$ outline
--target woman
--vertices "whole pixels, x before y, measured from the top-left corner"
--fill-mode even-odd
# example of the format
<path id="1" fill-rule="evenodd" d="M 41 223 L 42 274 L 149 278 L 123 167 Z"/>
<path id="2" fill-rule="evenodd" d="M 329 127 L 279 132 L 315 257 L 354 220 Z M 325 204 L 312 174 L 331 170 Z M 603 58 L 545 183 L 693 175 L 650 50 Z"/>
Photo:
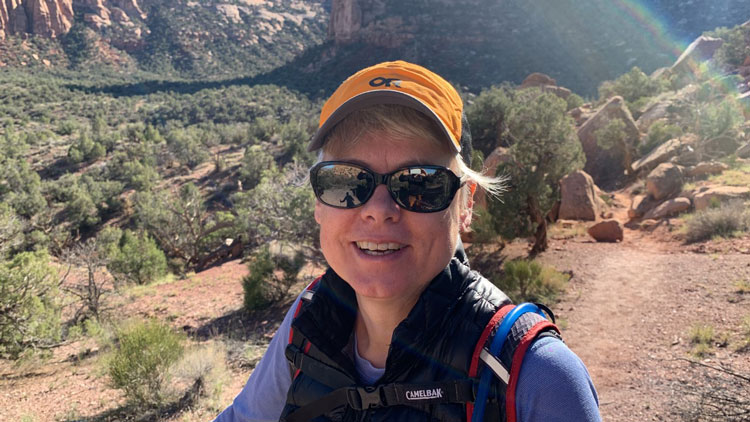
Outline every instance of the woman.
<path id="1" fill-rule="evenodd" d="M 469 267 L 459 237 L 471 224 L 474 189 L 478 185 L 493 195 L 501 191 L 502 181 L 480 175 L 469 168 L 471 148 L 459 95 L 445 80 L 425 68 L 404 62 L 389 62 L 366 68 L 346 80 L 323 106 L 319 129 L 311 142 L 310 150 L 319 150 L 319 162 L 311 170 L 311 182 L 316 195 L 315 218 L 320 227 L 321 248 L 330 268 L 290 309 L 267 352 L 234 403 L 218 417 L 218 421 L 326 420 L 419 421 L 457 421 L 470 419 L 476 394 L 477 354 L 490 330 L 486 329 L 509 309 L 507 296 Z M 493 376 L 490 400 L 482 403 L 484 420 L 507 420 L 536 421 L 599 421 L 597 395 L 585 367 L 552 331 L 533 340 L 516 372 L 512 397 L 504 401 L 505 384 Z M 497 357 L 508 366 L 507 356 Z"/>

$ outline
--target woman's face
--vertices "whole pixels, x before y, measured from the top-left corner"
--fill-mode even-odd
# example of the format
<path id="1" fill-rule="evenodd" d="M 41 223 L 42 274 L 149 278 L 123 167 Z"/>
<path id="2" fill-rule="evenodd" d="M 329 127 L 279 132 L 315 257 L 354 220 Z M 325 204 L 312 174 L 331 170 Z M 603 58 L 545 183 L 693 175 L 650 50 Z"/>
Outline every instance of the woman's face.
<path id="1" fill-rule="evenodd" d="M 332 208 L 317 201 L 315 208 L 315 217 L 320 227 L 321 248 L 328 263 L 343 279 L 347 281 L 359 296 L 380 299 L 416 300 L 426 286 L 449 262 L 455 250 L 460 227 L 470 221 L 471 209 L 460 210 L 460 190 L 447 210 L 433 213 L 417 213 L 403 210 L 395 203 L 384 185 L 379 185 L 369 200 L 359 208 L 347 209 Z M 324 160 L 341 160 L 363 165 L 378 173 L 385 174 L 404 166 L 418 164 L 440 165 L 450 168 L 457 174 L 456 160 L 448 150 L 439 148 L 434 141 L 418 138 L 396 139 L 379 131 L 365 134 L 356 144 L 342 152 L 324 155 Z M 379 246 L 397 250 L 382 252 L 369 252 Z"/>

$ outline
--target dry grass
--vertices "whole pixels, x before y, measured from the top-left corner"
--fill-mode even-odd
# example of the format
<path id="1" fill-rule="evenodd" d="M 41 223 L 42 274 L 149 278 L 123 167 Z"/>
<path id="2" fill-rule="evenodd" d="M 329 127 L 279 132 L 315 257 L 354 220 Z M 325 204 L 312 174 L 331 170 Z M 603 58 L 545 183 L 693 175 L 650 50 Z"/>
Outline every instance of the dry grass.
<path id="1" fill-rule="evenodd" d="M 708 179 L 712 182 L 722 185 L 736 186 L 745 187 L 750 186 L 750 164 L 741 164 L 729 169 L 718 175 L 712 176 Z"/>

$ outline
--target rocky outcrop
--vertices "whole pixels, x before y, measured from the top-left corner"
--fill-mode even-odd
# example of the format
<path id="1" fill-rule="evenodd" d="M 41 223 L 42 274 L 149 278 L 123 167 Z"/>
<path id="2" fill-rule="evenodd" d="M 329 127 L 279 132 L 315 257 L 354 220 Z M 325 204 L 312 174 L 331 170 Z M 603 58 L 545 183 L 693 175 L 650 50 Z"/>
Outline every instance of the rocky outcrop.
<path id="1" fill-rule="evenodd" d="M 72 27 L 74 20 L 74 10 L 82 13 L 84 21 L 98 29 L 111 25 L 113 21 L 127 25 L 133 19 L 145 19 L 146 15 L 135 0 L 74 0 L 57 0 L 0 0 L 0 40 L 10 35 L 32 34 L 50 38 L 54 38 L 66 33 Z"/>
<path id="2" fill-rule="evenodd" d="M 700 36 L 690 44 L 672 66 L 670 70 L 681 72 L 694 72 L 699 64 L 712 58 L 716 51 L 720 48 L 723 43 L 723 39 L 704 36 Z"/>
<path id="3" fill-rule="evenodd" d="M 527 76 L 519 87 L 519 89 L 534 88 L 538 88 L 543 92 L 551 93 L 563 99 L 567 99 L 572 93 L 572 91 L 563 87 L 557 86 L 556 80 L 543 73 L 533 73 Z"/>
<path id="4" fill-rule="evenodd" d="M 521 89 L 533 87 L 538 87 L 548 85 L 557 86 L 556 80 L 547 75 L 542 73 L 535 72 L 528 75 L 523 81 L 520 86 Z"/>
<path id="5" fill-rule="evenodd" d="M 659 219 L 673 216 L 691 208 L 691 199 L 683 197 L 679 197 L 677 198 L 668 200 L 646 213 L 643 218 L 644 220 L 655 219 Z"/>
<path id="6" fill-rule="evenodd" d="M 586 164 L 584 171 L 592 176 L 595 181 L 600 187 L 623 176 L 625 169 L 623 164 L 625 151 L 618 148 L 603 149 L 597 144 L 596 131 L 606 126 L 610 120 L 618 119 L 624 122 L 625 126 L 624 130 L 626 135 L 626 148 L 632 151 L 639 141 L 640 133 L 631 114 L 625 105 L 624 99 L 618 95 L 612 98 L 591 117 L 582 124 L 577 133 L 586 157 Z"/>
<path id="7" fill-rule="evenodd" d="M 588 228 L 588 234 L 598 242 L 613 242 L 622 241 L 624 236 L 623 228 L 620 222 L 613 220 L 604 220 Z"/>
<path id="8" fill-rule="evenodd" d="M 559 208 L 558 219 L 594 221 L 600 213 L 603 201 L 597 196 L 597 189 L 592 178 L 586 173 L 582 171 L 576 171 L 566 176 L 560 181 L 561 193 L 560 210 Z"/>
<path id="9" fill-rule="evenodd" d="M 646 178 L 646 189 L 653 198 L 657 200 L 668 198 L 678 193 L 682 190 L 683 182 L 683 169 L 679 166 L 669 163 L 662 163 L 653 170 Z"/>
<path id="10" fill-rule="evenodd" d="M 737 149 L 735 153 L 737 157 L 745 159 L 750 157 L 750 142 L 748 142 Z"/>
<path id="11" fill-rule="evenodd" d="M 73 9 L 72 0 L 0 0 L 0 40 L 10 35 L 19 35 L 27 33 L 53 38 L 65 33 L 69 30 L 73 23 Z"/>
<path id="12" fill-rule="evenodd" d="M 628 217 L 632 219 L 633 218 L 641 218 L 658 204 L 658 201 L 654 200 L 650 195 L 636 195 L 633 199 L 629 210 L 628 211 Z"/>
<path id="13" fill-rule="evenodd" d="M 656 122 L 667 117 L 669 113 L 669 108 L 672 102 L 668 100 L 659 100 L 649 104 L 637 120 L 636 124 L 640 131 L 644 132 L 648 132 L 649 128 Z"/>
<path id="14" fill-rule="evenodd" d="M 713 187 L 703 188 L 694 194 L 694 206 L 696 211 L 707 209 L 714 202 L 725 202 L 731 200 L 750 198 L 750 188 L 734 186 L 715 186 Z"/>
<path id="15" fill-rule="evenodd" d="M 705 176 L 710 175 L 720 174 L 729 168 L 729 166 L 723 163 L 712 161 L 710 162 L 701 162 L 694 166 L 687 169 L 686 173 L 688 177 L 701 177 Z"/>
<path id="16" fill-rule="evenodd" d="M 395 48 L 414 38 L 414 23 L 405 21 L 402 16 L 387 16 L 386 0 L 332 0 L 328 36 L 337 44 L 347 44 L 362 41 L 370 45 L 389 48 Z"/>
<path id="17" fill-rule="evenodd" d="M 98 29 L 110 26 L 115 22 L 127 26 L 132 26 L 132 20 L 142 20 L 147 17 L 135 0 L 76 0 L 76 10 L 81 10 L 83 13 L 83 18 L 85 22 Z M 216 7 L 221 12 L 220 6 Z"/>
<path id="18" fill-rule="evenodd" d="M 680 152 L 682 147 L 682 142 L 677 138 L 668 141 L 662 144 L 643 157 L 636 161 L 632 166 L 635 173 L 644 172 L 648 172 L 652 170 L 660 164 L 668 161 L 673 157 L 677 156 Z"/>

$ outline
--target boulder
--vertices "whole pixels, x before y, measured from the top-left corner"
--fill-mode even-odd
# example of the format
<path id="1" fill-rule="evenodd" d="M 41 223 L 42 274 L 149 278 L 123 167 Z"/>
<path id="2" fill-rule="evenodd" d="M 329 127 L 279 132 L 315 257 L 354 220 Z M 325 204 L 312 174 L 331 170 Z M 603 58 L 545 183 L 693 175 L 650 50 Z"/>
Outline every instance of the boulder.
<path id="1" fill-rule="evenodd" d="M 694 72 L 700 63 L 711 59 L 717 50 L 720 48 L 724 41 L 719 38 L 714 38 L 706 36 L 700 36 L 690 44 L 672 66 L 671 70 L 683 73 Z"/>
<path id="2" fill-rule="evenodd" d="M 664 202 L 644 215 L 644 220 L 655 219 L 659 219 L 672 216 L 689 209 L 692 204 L 690 199 L 683 197 L 680 197 L 668 200 Z"/>
<path id="3" fill-rule="evenodd" d="M 700 177 L 709 175 L 720 174 L 730 167 L 726 164 L 714 161 L 709 162 L 702 162 L 692 167 L 688 168 L 686 173 L 688 177 Z"/>
<path id="4" fill-rule="evenodd" d="M 598 196 L 596 187 L 592 178 L 587 173 L 579 170 L 568 175 L 561 179 L 560 183 L 561 189 L 561 196 L 560 207 L 558 218 L 568 220 L 578 220 L 595 221 L 601 210 L 601 200 Z"/>
<path id="5" fill-rule="evenodd" d="M 545 85 L 540 87 L 542 92 L 546 92 L 551 93 L 562 99 L 567 99 L 572 93 L 572 91 L 566 88 L 552 85 Z"/>
<path id="6" fill-rule="evenodd" d="M 664 118 L 668 115 L 668 110 L 672 102 L 668 100 L 663 100 L 659 101 L 656 101 L 648 105 L 638 119 L 637 118 L 636 124 L 639 130 L 643 132 L 647 132 L 651 125 L 657 121 Z"/>
<path id="7" fill-rule="evenodd" d="M 750 157 L 750 142 L 748 142 L 737 149 L 735 153 L 737 157 L 745 159 Z"/>
<path id="8" fill-rule="evenodd" d="M 681 167 L 670 163 L 662 163 L 649 173 L 646 179 L 646 188 L 649 193 L 654 199 L 659 200 L 667 198 L 680 192 L 683 184 L 683 171 Z"/>
<path id="9" fill-rule="evenodd" d="M 522 89 L 533 87 L 550 86 L 556 86 L 556 80 L 545 74 L 536 72 L 527 76 L 521 84 L 520 87 Z"/>
<path id="10" fill-rule="evenodd" d="M 741 145 L 741 143 L 744 139 L 744 135 L 740 129 L 730 129 L 720 135 L 705 141 L 702 146 L 705 151 L 710 151 L 713 156 L 725 156 L 734 153 Z"/>
<path id="11" fill-rule="evenodd" d="M 624 162 L 623 152 L 619 148 L 603 149 L 598 145 L 595 134 L 597 130 L 605 126 L 610 120 L 619 119 L 625 123 L 626 145 L 632 151 L 639 141 L 640 133 L 630 112 L 625 105 L 624 99 L 618 95 L 612 98 L 581 125 L 577 132 L 583 151 L 586 156 L 586 164 L 584 171 L 592 176 L 595 182 L 600 186 L 620 179 L 624 173 L 623 160 Z"/>
<path id="12" fill-rule="evenodd" d="M 628 211 L 628 215 L 631 219 L 643 217 L 647 213 L 657 205 L 658 201 L 654 200 L 650 195 L 636 195 L 633 199 L 630 207 Z"/>
<path id="13" fill-rule="evenodd" d="M 710 207 L 712 201 L 724 202 L 729 200 L 750 198 L 750 188 L 746 187 L 728 186 L 715 186 L 704 190 L 694 195 L 694 205 L 696 211 L 704 210 Z"/>
<path id="14" fill-rule="evenodd" d="M 689 166 L 693 166 L 699 163 L 699 158 L 698 153 L 690 146 L 686 146 L 679 155 L 674 157 L 669 160 L 671 163 L 685 167 Z"/>
<path id="15" fill-rule="evenodd" d="M 660 164 L 668 161 L 679 154 L 682 150 L 682 141 L 678 138 L 674 138 L 660 145 L 644 156 L 632 164 L 632 168 L 636 174 L 642 172 L 649 172 Z"/>
<path id="16" fill-rule="evenodd" d="M 623 227 L 617 220 L 604 220 L 588 228 L 588 234 L 598 242 L 615 242 L 623 240 Z"/>

